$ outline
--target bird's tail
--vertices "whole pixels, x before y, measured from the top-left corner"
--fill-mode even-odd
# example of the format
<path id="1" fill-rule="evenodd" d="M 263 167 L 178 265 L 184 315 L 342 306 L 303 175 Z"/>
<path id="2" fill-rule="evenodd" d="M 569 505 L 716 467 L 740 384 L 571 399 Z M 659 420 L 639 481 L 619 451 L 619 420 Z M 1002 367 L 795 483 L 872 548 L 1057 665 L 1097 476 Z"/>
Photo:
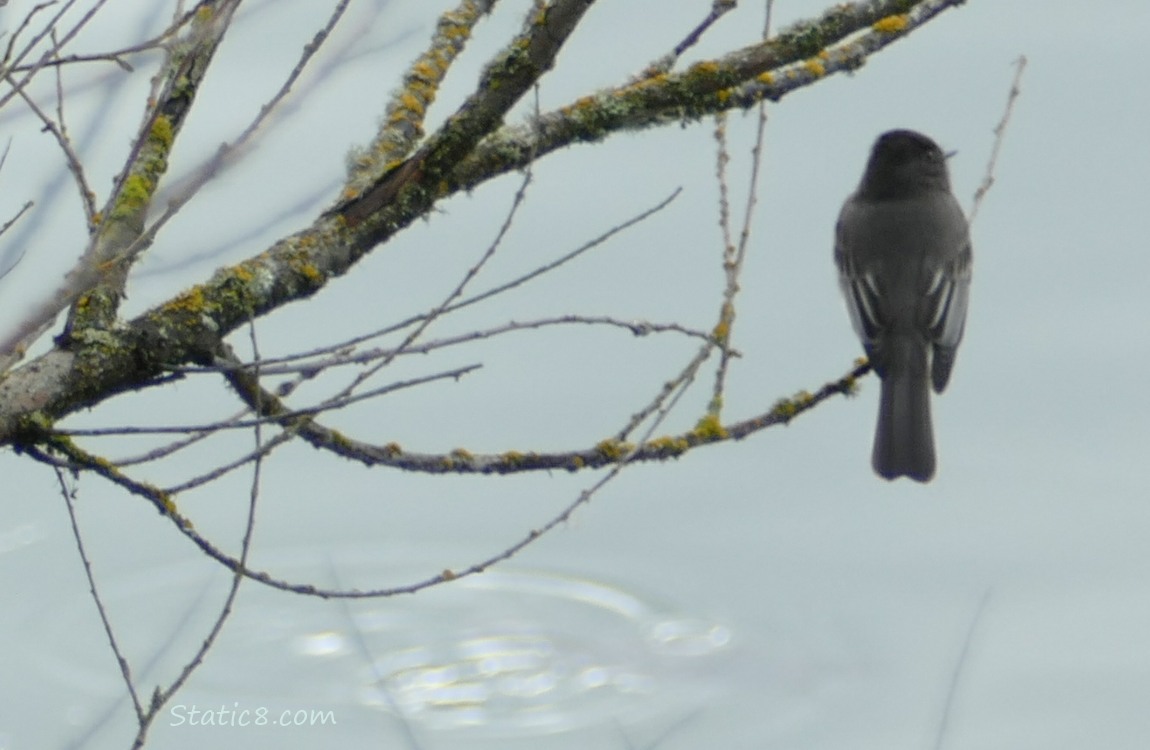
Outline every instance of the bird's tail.
<path id="1" fill-rule="evenodd" d="M 919 482 L 930 481 L 935 471 L 936 462 L 930 411 L 928 364 L 928 354 L 926 346 L 900 341 L 901 346 L 892 347 L 881 386 L 880 406 L 872 459 L 873 469 L 880 475 L 889 480 L 905 475 Z"/>

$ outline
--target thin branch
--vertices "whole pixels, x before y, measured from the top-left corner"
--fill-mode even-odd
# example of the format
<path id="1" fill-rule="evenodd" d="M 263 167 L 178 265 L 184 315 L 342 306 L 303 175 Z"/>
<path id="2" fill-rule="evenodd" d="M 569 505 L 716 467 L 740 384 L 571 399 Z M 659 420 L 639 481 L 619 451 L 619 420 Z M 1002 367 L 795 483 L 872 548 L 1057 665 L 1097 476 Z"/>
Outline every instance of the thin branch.
<path id="1" fill-rule="evenodd" d="M 734 353 L 730 346 L 736 315 L 735 299 L 740 289 L 740 278 L 749 244 L 754 213 L 758 198 L 758 184 L 762 165 L 766 126 L 768 121 L 766 102 L 762 100 L 758 106 L 757 132 L 751 154 L 751 169 L 738 244 L 734 244 L 731 237 L 725 167 L 728 160 L 726 142 L 726 118 L 724 114 L 717 115 L 716 136 L 720 146 L 717 167 L 720 189 L 721 222 L 724 241 L 723 264 L 726 280 L 719 321 L 715 328 L 715 334 L 719 344 L 720 359 L 716 370 L 711 400 L 707 412 L 717 418 L 721 414 L 726 377 Z M 769 38 L 773 1 L 767 0 L 763 36 Z"/>
<path id="2" fill-rule="evenodd" d="M 111 62 L 126 72 L 134 72 L 134 68 L 125 58 L 129 56 L 155 50 L 170 42 L 173 37 L 192 20 L 199 9 L 198 5 L 197 8 L 184 12 L 169 26 L 158 34 L 144 41 L 107 52 L 61 56 L 57 48 L 55 56 L 38 64 L 38 68 L 62 67 L 71 65 L 95 62 Z M 33 66 L 15 65 L 10 68 L 10 72 L 26 72 Z"/>
<path id="3" fill-rule="evenodd" d="M 1021 79 L 1028 59 L 1023 54 L 1015 62 L 1016 69 L 1002 117 L 994 129 L 995 138 L 985 171 L 983 180 L 977 189 L 974 196 L 967 223 L 972 225 L 986 195 L 994 184 L 994 173 L 1002 144 L 1012 115 L 1015 103 L 1021 92 Z"/>
<path id="4" fill-rule="evenodd" d="M 767 427 L 783 424 L 834 395 L 848 395 L 854 393 L 856 380 L 870 371 L 870 365 L 863 362 L 839 380 L 825 385 L 814 394 L 804 392 L 791 399 L 781 399 L 769 412 L 728 426 L 707 425 L 677 438 L 650 438 L 663 415 L 658 416 L 640 445 L 634 446 L 614 441 L 605 441 L 589 452 L 558 457 L 538 454 L 503 454 L 501 459 L 508 462 L 503 468 L 489 466 L 486 471 L 500 472 L 560 468 L 572 469 L 611 466 L 611 471 L 583 492 L 556 517 L 509 548 L 461 571 L 444 571 L 432 577 L 396 587 L 371 590 L 334 591 L 275 578 L 267 572 L 252 570 L 219 549 L 194 529 L 190 521 L 179 513 L 171 496 L 156 487 L 129 478 L 108 461 L 82 450 L 67 438 L 56 436 L 44 440 L 48 449 L 67 458 L 66 469 L 91 471 L 151 503 L 185 536 L 208 556 L 231 570 L 269 587 L 299 594 L 324 598 L 375 598 L 415 592 L 464 576 L 481 572 L 492 565 L 515 555 L 541 535 L 565 522 L 578 507 L 587 502 L 626 465 L 636 461 L 663 460 L 679 456 L 693 447 L 742 438 Z M 469 471 L 476 458 L 454 453 L 447 457 L 439 456 L 439 471 Z M 60 466 L 60 461 L 34 443 L 23 448 L 32 458 L 52 466 Z M 299 429 L 301 436 L 316 426 L 305 421 Z M 346 437 L 339 436 L 332 441 L 351 446 Z M 351 456 L 363 461 L 364 456 Z M 459 462 L 452 468 L 452 460 Z"/>
<path id="5" fill-rule="evenodd" d="M 64 109 L 65 101 L 63 86 L 63 72 L 58 67 L 55 72 L 57 115 L 56 121 L 60 127 L 58 137 L 61 143 L 66 145 L 65 152 L 69 167 L 76 179 L 82 205 L 84 206 L 86 219 L 90 229 L 94 226 L 96 209 L 94 200 L 96 195 L 88 183 L 78 156 L 70 148 L 71 139 L 68 133 Z M 52 37 L 54 44 L 59 44 L 54 31 Z"/>
<path id="6" fill-rule="evenodd" d="M 697 43 L 708 29 L 729 11 L 734 10 L 737 5 L 737 0 L 713 0 L 711 10 L 707 17 L 683 40 L 674 48 L 673 53 L 676 58 L 680 56 Z"/>
<path id="7" fill-rule="evenodd" d="M 31 209 L 34 205 L 32 201 L 26 201 L 20 208 L 13 217 L 0 224 L 0 236 L 7 232 L 25 213 Z M 14 265 L 6 269 L 0 275 L 0 279 L 15 267 Z M 1 373 L 4 368 L 0 368 Z"/>
<path id="8" fill-rule="evenodd" d="M 130 666 L 120 647 L 102 600 L 99 594 L 76 515 L 73 495 L 68 486 L 61 468 L 56 468 L 55 472 L 67 510 L 75 544 L 82 563 L 92 599 L 95 605 L 110 647 L 116 659 L 138 720 L 142 720 L 144 713 L 142 704 L 137 693 L 132 679 Z"/>
<path id="9" fill-rule="evenodd" d="M 145 245 L 140 244 L 146 214 L 157 184 L 167 168 L 167 157 L 190 108 L 196 86 L 206 72 L 208 62 L 217 48 L 227 21 L 239 0 L 224 0 L 214 4 L 216 23 L 205 22 L 195 25 L 187 44 L 179 46 L 180 54 L 173 55 L 161 94 L 156 100 L 134 141 L 125 167 L 99 217 L 99 228 L 92 235 L 87 248 L 53 291 L 34 302 L 25 312 L 22 320 L 0 343 L 0 373 L 19 359 L 25 349 L 48 329 L 59 311 L 71 305 L 66 338 L 87 328 L 105 328 L 111 325 L 118 307 L 129 266 Z M 107 0 L 98 0 L 80 22 L 52 48 L 57 52 Z M 37 68 L 28 72 L 21 81 L 12 83 L 16 93 L 21 93 Z"/>
<path id="10" fill-rule="evenodd" d="M 348 179 L 342 194 L 344 201 L 357 197 L 397 166 L 408 156 L 422 137 L 425 117 L 446 75 L 465 47 L 479 21 L 493 9 L 496 1 L 461 0 L 458 5 L 440 16 L 428 49 L 411 64 L 403 78 L 403 84 L 387 104 L 384 117 L 385 124 L 369 146 L 355 151 L 351 157 Z"/>
<path id="11" fill-rule="evenodd" d="M 463 188 L 470 188 L 503 172 L 519 169 L 531 153 L 541 156 L 574 144 L 596 143 L 618 132 L 692 120 L 735 109 L 749 109 L 764 100 L 777 101 L 791 92 L 811 85 L 835 73 L 852 72 L 862 66 L 870 55 L 901 39 L 951 7 L 959 6 L 964 0 L 920 0 L 906 13 L 907 0 L 879 0 L 836 4 L 816 21 L 800 23 L 765 41 L 710 60 L 700 61 L 684 71 L 640 80 L 592 94 L 542 116 L 527 125 L 504 126 L 480 143 L 472 154 L 457 164 L 453 177 Z"/>
<path id="12" fill-rule="evenodd" d="M 24 70 L 24 75 L 18 85 L 22 88 L 52 60 L 57 57 L 62 49 L 73 40 L 76 36 L 100 11 L 109 0 L 95 0 L 85 13 L 68 32 L 48 49 L 35 64 Z M 36 34 L 25 46 L 24 51 L 18 54 L 14 60 L 18 65 L 44 38 L 55 34 L 57 25 L 76 3 L 76 0 L 66 0 L 42 31 Z M 39 10 L 48 8 L 54 3 L 47 2 L 37 5 L 17 30 L 17 33 L 24 30 L 34 14 Z M 15 92 L 10 92 L 0 97 L 0 109 L 14 96 Z M 10 43 L 6 60 L 11 57 L 12 44 Z M 14 37 L 12 43 L 16 42 Z"/>
<path id="13" fill-rule="evenodd" d="M 178 188 L 164 196 L 167 200 L 165 209 L 147 228 L 135 244 L 144 244 L 152 242 L 162 228 L 182 210 L 198 193 L 207 184 L 225 169 L 236 164 L 244 153 L 252 147 L 256 136 L 287 99 L 301 77 L 343 17 L 352 0 L 339 0 L 329 15 L 325 24 L 304 47 L 300 57 L 279 88 L 260 108 L 257 114 L 234 141 L 221 145 L 213 156 L 195 169 L 191 175 L 181 180 Z"/>
<path id="14" fill-rule="evenodd" d="M 575 471 L 611 466 L 628 456 L 635 461 L 660 461 L 679 457 L 693 448 L 743 438 L 768 427 L 785 424 L 833 396 L 854 394 L 857 380 L 871 370 L 868 364 L 858 364 L 844 377 L 825 384 L 813 393 L 805 391 L 778 401 L 766 412 L 725 426 L 712 416 L 703 418 L 691 431 L 657 438 L 643 443 L 631 454 L 633 446 L 617 435 L 627 436 L 651 415 L 659 412 L 665 401 L 693 380 L 699 368 L 713 349 L 713 345 L 704 345 L 680 374 L 665 385 L 655 399 L 628 422 L 627 426 L 615 436 L 590 447 L 563 452 L 525 452 L 510 450 L 497 454 L 480 454 L 458 448 L 448 453 L 419 453 L 411 451 L 394 442 L 383 445 L 367 444 L 308 419 L 298 427 L 300 436 L 314 446 L 369 466 L 389 466 L 409 471 L 434 474 L 506 474 L 557 469 Z"/>
<path id="15" fill-rule="evenodd" d="M 286 428 L 284 432 L 266 443 L 258 453 L 254 451 L 217 467 L 206 473 L 165 489 L 167 493 L 178 494 L 206 484 L 264 455 L 301 432 L 307 434 L 315 421 L 315 416 L 320 409 L 333 409 L 357 401 L 373 398 L 398 389 L 446 378 L 457 379 L 471 370 L 478 369 L 478 364 L 455 370 L 373 389 L 353 396 L 344 396 L 339 403 L 329 403 L 322 407 L 295 411 L 284 410 L 283 414 L 261 420 L 253 420 L 253 423 L 275 422 Z M 246 368 L 230 374 L 229 380 L 240 394 L 259 413 L 274 413 L 283 408 L 279 398 L 258 386 L 258 382 Z"/>
<path id="16" fill-rule="evenodd" d="M 423 194 L 425 199 L 433 197 L 417 186 L 439 185 L 444 179 L 449 179 L 460 160 L 473 151 L 478 142 L 497 128 L 506 114 L 552 65 L 559 52 L 583 16 L 597 0 L 552 0 L 545 4 L 538 4 L 527 13 L 523 30 L 495 58 L 482 74 L 477 88 L 421 149 L 403 163 L 388 171 L 374 184 L 334 210 L 348 226 L 355 227 L 365 223 L 368 236 L 380 238 L 376 232 L 390 233 L 387 220 L 380 210 L 390 207 L 403 194 Z"/>
<path id="17" fill-rule="evenodd" d="M 357 394 L 344 396 L 337 400 L 330 399 L 322 404 L 294 410 L 281 406 L 282 411 L 275 411 L 269 415 L 280 421 L 287 421 L 310 418 L 321 412 L 335 410 L 357 402 L 432 382 L 443 380 L 456 380 L 478 369 L 482 365 L 472 364 L 443 371 L 394 382 Z M 255 418 L 248 420 L 225 420 L 209 423 L 158 426 L 154 427 L 128 426 L 105 428 L 85 428 L 53 430 L 53 434 L 62 437 L 83 437 L 121 435 L 176 434 L 209 432 L 236 429 L 250 429 L 267 422 L 267 418 Z M 229 368 L 222 363 L 218 370 L 227 374 L 244 374 L 251 377 L 250 365 L 238 363 Z"/>
<path id="18" fill-rule="evenodd" d="M 87 361 L 82 385 L 68 366 L 75 354 L 55 349 L 0 381 L 0 442 L 10 442 L 22 423 L 20 405 L 27 404 L 30 380 L 36 383 L 44 416 L 51 419 L 94 404 L 111 394 L 143 385 L 169 365 L 206 360 L 216 342 L 247 320 L 314 293 L 335 276 L 345 272 L 366 253 L 426 212 L 441 198 L 468 185 L 495 143 L 489 140 L 475 148 L 468 138 L 444 144 L 454 125 L 496 125 L 523 87 L 533 84 L 549 64 L 587 4 L 574 5 L 572 0 L 547 6 L 575 13 L 566 17 L 547 15 L 512 45 L 519 56 L 496 64 L 483 80 L 511 84 L 509 89 L 486 93 L 496 97 L 461 119 L 454 119 L 397 173 L 378 184 L 380 204 L 362 201 L 339 216 L 327 215 L 314 225 L 234 267 L 217 272 L 211 280 L 105 334 L 96 361 Z M 923 0 L 908 14 L 890 19 L 874 15 L 903 7 L 894 0 L 880 0 L 871 3 L 837 6 L 821 21 L 768 47 L 757 46 L 722 57 L 718 63 L 700 63 L 679 77 L 669 76 L 646 93 L 632 86 L 615 103 L 628 112 L 631 104 L 645 102 L 657 114 L 664 99 L 679 118 L 740 105 L 738 75 L 744 72 L 758 78 L 766 62 L 787 59 L 783 52 L 789 43 L 791 57 L 810 49 L 813 54 L 865 23 L 878 25 L 861 36 L 885 35 L 873 45 L 890 44 L 958 0 Z M 582 122 L 582 112 L 598 110 L 605 118 L 595 140 L 627 123 L 600 106 L 598 96 L 568 109 L 573 125 Z M 530 158 L 514 148 L 483 170 L 486 179 L 505 170 L 519 158 Z M 545 116 L 541 117 L 543 135 L 531 141 L 551 150 L 556 142 L 545 143 L 547 136 Z M 698 109 L 693 91 L 710 93 L 705 107 Z M 560 139 L 569 142 L 580 137 L 577 128 L 564 130 Z M 438 170 L 441 158 L 452 167 L 450 174 Z M 755 103 L 770 91 L 759 91 Z M 469 137 L 483 137 L 474 130 Z"/>
<path id="19" fill-rule="evenodd" d="M 700 41 L 702 37 L 723 15 L 737 7 L 737 0 L 713 0 L 711 9 L 706 17 L 674 47 L 672 51 L 650 64 L 644 71 L 640 79 L 651 78 L 670 71 L 681 56 L 689 49 Z"/>
<path id="20" fill-rule="evenodd" d="M 344 632 L 349 633 L 363 667 L 370 671 L 373 683 L 386 698 L 388 707 L 397 719 L 407 746 L 415 750 L 420 750 L 422 746 L 414 732 L 408 713 L 404 706 L 396 700 L 392 692 L 387 685 L 387 676 L 380 667 L 380 661 L 372 651 L 363 631 L 352 612 L 348 599 L 339 599 L 340 610 L 345 622 Z M 333 580 L 328 588 L 338 590 L 344 588 L 338 577 L 337 571 L 329 555 L 327 559 L 329 576 Z"/>
<path id="21" fill-rule="evenodd" d="M 198 90 L 208 72 L 241 0 L 221 0 L 210 7 L 210 12 L 195 15 L 186 37 L 168 46 L 168 58 L 158 79 L 159 90 L 151 99 L 142 124 L 134 139 L 125 167 L 116 178 L 115 185 L 100 214 L 100 225 L 78 263 L 98 270 L 96 284 L 76 290 L 65 332 L 66 339 L 79 338 L 90 328 L 104 330 L 113 324 L 125 290 L 129 269 L 154 239 L 156 228 L 145 231 L 146 217 L 153 204 L 158 186 L 168 169 L 169 155 L 191 111 Z"/>
<path id="22" fill-rule="evenodd" d="M 476 263 L 470 267 L 456 285 L 434 309 L 422 316 L 419 322 L 397 347 L 355 378 L 352 382 L 325 402 L 337 402 L 348 397 L 361 384 L 387 366 L 417 340 L 430 325 L 442 316 L 447 310 L 463 293 L 484 266 L 492 259 L 504 240 L 525 200 L 527 191 L 532 179 L 532 170 L 530 166 L 524 171 L 523 178 L 504 219 L 494 238 Z"/>
<path id="23" fill-rule="evenodd" d="M 983 594 L 971 620 L 951 676 L 936 737 L 935 750 L 942 750 L 945 739 L 949 721 L 953 708 L 963 670 L 969 659 L 970 650 L 973 643 L 977 627 L 985 612 L 991 596 L 991 588 L 988 588 Z"/>
<path id="24" fill-rule="evenodd" d="M 196 652 L 166 689 L 156 688 L 147 714 L 140 722 L 133 749 L 143 747 L 149 727 L 159 715 L 162 708 L 186 683 L 194 671 L 202 665 L 204 659 L 216 641 L 231 613 L 240 585 L 243 581 L 254 532 L 256 509 L 260 493 L 260 481 L 263 464 L 262 455 L 262 427 L 258 422 L 253 428 L 253 435 L 257 457 L 254 462 L 249 495 L 248 510 L 238 563 L 234 570 L 230 587 L 218 614 Z M 250 326 L 252 345 L 256 355 L 258 378 L 258 348 L 254 324 Z"/>
<path id="25" fill-rule="evenodd" d="M 320 360 L 299 360 L 304 355 L 290 355 L 266 361 L 282 363 L 262 367 L 263 375 L 300 374 L 296 381 L 278 386 L 281 394 L 292 391 L 300 383 L 332 368 L 369 363 L 387 357 L 421 355 L 463 344 L 494 338 L 506 334 L 567 325 L 602 326 L 624 330 L 637 337 L 643 337 L 653 334 L 673 333 L 706 341 L 712 340 L 713 334 L 676 323 L 657 323 L 641 320 L 623 320 L 609 316 L 597 316 L 571 314 L 524 321 L 511 321 L 505 324 L 484 329 L 478 329 L 454 336 L 430 340 L 400 348 L 376 348 L 359 351 L 339 351 Z M 213 373 L 247 366 L 242 363 L 238 365 L 212 366 L 189 366 L 174 368 L 174 372 L 185 374 Z"/>
<path id="26" fill-rule="evenodd" d="M 23 87 L 18 87 L 10 75 L 4 79 L 10 83 L 28 107 L 44 125 L 44 129 L 51 133 L 64 155 L 65 162 L 75 181 L 89 227 L 93 226 L 96 209 L 94 201 L 94 194 L 84 174 L 84 168 L 69 139 L 63 117 L 63 92 L 59 80 L 57 80 L 57 112 L 58 122 L 53 120 L 27 93 Z"/>
<path id="27" fill-rule="evenodd" d="M 526 284 L 569 263 L 590 251 L 606 244 L 610 239 L 668 207 L 682 193 L 682 188 L 676 188 L 668 197 L 629 219 L 611 228 L 556 259 L 548 262 L 522 275 L 472 296 L 446 306 L 440 314 L 453 313 Z M 429 313 L 421 313 L 369 333 L 284 358 L 267 360 L 271 364 L 303 358 L 309 358 L 343 350 L 368 340 L 397 332 L 424 321 Z"/>

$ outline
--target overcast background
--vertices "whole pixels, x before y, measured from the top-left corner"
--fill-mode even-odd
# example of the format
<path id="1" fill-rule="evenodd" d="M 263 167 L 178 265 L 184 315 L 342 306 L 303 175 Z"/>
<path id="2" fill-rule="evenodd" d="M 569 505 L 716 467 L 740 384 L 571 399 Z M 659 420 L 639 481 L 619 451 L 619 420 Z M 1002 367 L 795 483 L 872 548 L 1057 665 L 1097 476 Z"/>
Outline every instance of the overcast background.
<path id="1" fill-rule="evenodd" d="M 418 747 L 1143 748 L 1150 733 L 1150 421 L 1146 223 L 1148 156 L 1143 2 L 1112 0 L 1091 8 L 1029 0 L 971 0 L 873 58 L 853 76 L 836 76 L 771 105 L 752 247 L 743 278 L 725 419 L 747 418 L 794 392 L 840 377 L 860 353 L 837 291 L 831 256 L 832 225 L 877 133 L 899 126 L 923 130 L 950 151 L 954 189 L 968 207 L 987 160 L 1019 54 L 1030 59 L 991 192 L 974 228 L 975 272 L 968 328 L 949 390 L 933 402 L 940 471 L 930 485 L 878 480 L 868 466 L 878 384 L 866 377 L 856 399 L 833 399 L 788 426 L 694 452 L 671 464 L 629 467 L 571 521 L 493 574 L 415 596 L 344 607 L 244 586 L 235 618 L 177 706 L 333 710 L 338 724 L 324 727 L 192 727 L 166 716 L 153 728 L 151 747 Z M 550 155 L 537 164 L 527 202 L 479 289 L 556 257 L 683 188 L 672 206 L 562 271 L 432 330 L 436 334 L 572 311 L 711 328 L 722 291 L 713 121 L 620 136 Z M 545 522 L 594 480 L 594 476 L 426 477 L 342 464 L 303 446 L 285 447 L 266 464 L 253 564 L 318 585 L 370 586 L 414 580 L 491 555 Z M 363 440 L 432 452 L 579 449 L 616 432 L 695 351 L 682 339 L 576 328 L 514 335 L 395 366 L 395 379 L 480 361 L 485 367 L 458 385 L 437 384 L 334 415 L 328 422 Z M 368 139 L 403 66 L 423 48 L 443 2 L 357 4 L 322 59 L 349 54 L 329 78 L 294 104 L 242 166 L 225 174 L 170 224 L 135 274 L 125 314 L 135 314 L 310 221 L 337 189 L 348 147 Z M 8 451 L 0 455 L 0 644 L 0 748 L 126 747 L 134 724 L 89 596 L 53 473 Z M 79 480 L 79 514 L 111 612 L 147 694 L 196 648 L 226 578 L 141 501 L 87 475 Z M 258 323 L 262 354 L 294 352 L 434 306 L 494 238 L 521 178 L 512 174 L 447 202 L 315 297 Z M 0 283 L 0 320 L 10 321 L 84 245 L 73 187 L 48 136 L 14 103 L 0 113 L 0 136 L 13 145 L 0 179 L 0 218 L 34 198 L 37 212 L 0 242 L 3 265 L 24 258 Z M 253 2 L 231 32 L 172 159 L 178 176 L 238 132 L 276 88 L 327 13 L 328 2 Z M 544 111 L 626 79 L 675 44 L 707 11 L 705 0 L 601 0 L 589 13 L 538 94 Z M 120 84 L 111 65 L 80 74 L 102 82 L 69 100 L 72 129 L 97 190 L 106 190 L 139 119 L 148 72 Z M 156 393 L 124 396 L 67 422 L 73 426 L 199 422 L 237 408 L 216 379 L 205 375 Z M 515 680 L 475 679 L 385 694 L 371 672 L 449 663 L 480 641 Z M 236 550 L 251 476 L 242 472 L 179 500 L 200 531 Z M 479 31 L 429 116 L 437 124 L 473 86 L 479 65 L 516 31 L 526 3 L 506 0 Z M 103 49 L 135 40 L 164 22 L 154 0 L 114 0 L 78 48 Z M 703 59 L 752 42 L 762 25 L 762 3 L 742 2 L 687 59 Z M 732 188 L 743 196 L 756 118 L 731 114 Z M 706 405 L 706 377 L 661 431 L 688 430 Z M 169 483 L 224 459 L 205 452 L 143 477 Z M 819 1 L 776 2 L 776 28 L 824 9 Z M 8 32 L 32 3 L 13 1 L 0 14 Z M 136 451 L 130 441 L 87 443 L 113 457 Z M 82 123 L 101 108 L 114 114 L 86 138 Z"/>

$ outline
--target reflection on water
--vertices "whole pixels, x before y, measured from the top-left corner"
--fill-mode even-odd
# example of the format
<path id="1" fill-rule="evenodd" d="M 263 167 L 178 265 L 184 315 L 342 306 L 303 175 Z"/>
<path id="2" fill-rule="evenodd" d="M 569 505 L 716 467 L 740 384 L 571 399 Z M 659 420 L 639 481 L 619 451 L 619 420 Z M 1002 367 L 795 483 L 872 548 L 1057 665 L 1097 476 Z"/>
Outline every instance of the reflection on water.
<path id="1" fill-rule="evenodd" d="M 421 734 L 525 738 L 588 727 L 623 726 L 687 716 L 714 698 L 733 654 L 731 633 L 725 626 L 607 583 L 506 566 L 411 596 L 345 602 L 316 600 L 245 584 L 232 617 L 206 663 L 180 697 L 185 703 L 342 708 L 344 716 L 365 716 L 418 729 Z M 158 684 L 179 671 L 217 612 L 228 577 L 203 563 L 156 570 L 109 584 L 102 593 L 142 684 Z M 125 709 L 121 678 L 111 664 L 88 599 L 71 597 L 30 613 L 29 630 L 37 632 L 37 651 L 24 654 L 38 663 L 38 672 L 91 695 L 74 726 L 89 728 L 110 710 Z M 424 566 L 384 561 L 377 553 L 318 562 L 313 551 L 262 557 L 262 564 L 286 578 L 332 585 L 325 577 L 360 583 L 410 570 L 414 581 L 426 574 Z M 82 638 L 78 624 L 91 622 L 94 630 Z"/>
<path id="2" fill-rule="evenodd" d="M 620 719 L 695 708 L 709 691 L 706 676 L 710 662 L 730 645 L 730 632 L 721 625 L 668 611 L 625 591 L 597 582 L 532 571 L 496 571 L 458 584 L 419 601 L 407 601 L 398 613 L 391 602 L 382 601 L 353 619 L 372 658 L 363 671 L 360 701 L 440 729 L 479 727 L 501 733 L 556 732 L 613 717 Z M 300 642 L 301 653 L 315 650 L 309 638 Z M 315 638 L 324 641 L 329 634 L 315 634 Z"/>

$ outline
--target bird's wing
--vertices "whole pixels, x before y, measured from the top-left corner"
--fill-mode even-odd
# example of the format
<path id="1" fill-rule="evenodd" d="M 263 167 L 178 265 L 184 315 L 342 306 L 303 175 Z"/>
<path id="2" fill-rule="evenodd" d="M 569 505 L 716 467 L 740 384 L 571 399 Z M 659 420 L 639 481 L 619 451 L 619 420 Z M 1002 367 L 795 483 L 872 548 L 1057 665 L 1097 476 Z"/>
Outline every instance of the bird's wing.
<path id="1" fill-rule="evenodd" d="M 841 259 L 839 263 L 839 284 L 847 304 L 848 313 L 854 330 L 866 349 L 870 351 L 878 335 L 886 327 L 881 314 L 880 292 L 873 274 L 863 272 L 853 266 L 842 253 L 836 251 L 836 257 Z"/>
<path id="2" fill-rule="evenodd" d="M 947 384 L 963 334 L 968 305 L 971 276 L 971 250 L 968 242 L 962 251 L 948 264 L 936 270 L 927 291 L 928 329 L 933 346 L 932 373 L 932 386 L 936 392 L 942 392 Z"/>

